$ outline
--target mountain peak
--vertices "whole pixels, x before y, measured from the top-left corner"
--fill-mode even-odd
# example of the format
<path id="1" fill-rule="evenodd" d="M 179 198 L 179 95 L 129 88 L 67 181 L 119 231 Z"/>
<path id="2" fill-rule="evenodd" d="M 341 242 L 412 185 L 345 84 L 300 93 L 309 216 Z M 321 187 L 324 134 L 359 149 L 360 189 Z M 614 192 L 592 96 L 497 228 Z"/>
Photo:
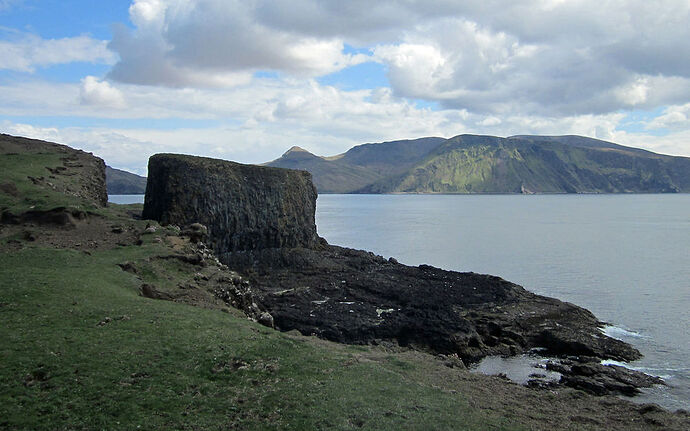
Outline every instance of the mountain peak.
<path id="1" fill-rule="evenodd" d="M 296 169 L 308 170 L 311 174 L 320 193 L 601 193 L 627 193 L 690 192 L 690 158 L 665 156 L 592 138 L 574 135 L 554 136 L 519 135 L 507 138 L 482 135 L 462 134 L 446 140 L 442 138 L 427 138 L 358 145 L 340 155 L 327 158 L 316 156 L 299 147 L 293 147 L 280 158 L 268 165 Z"/>
<path id="2" fill-rule="evenodd" d="M 311 154 L 310 152 L 298 146 L 293 146 L 282 155 L 284 156 L 288 155 L 292 153 L 299 152 Z"/>

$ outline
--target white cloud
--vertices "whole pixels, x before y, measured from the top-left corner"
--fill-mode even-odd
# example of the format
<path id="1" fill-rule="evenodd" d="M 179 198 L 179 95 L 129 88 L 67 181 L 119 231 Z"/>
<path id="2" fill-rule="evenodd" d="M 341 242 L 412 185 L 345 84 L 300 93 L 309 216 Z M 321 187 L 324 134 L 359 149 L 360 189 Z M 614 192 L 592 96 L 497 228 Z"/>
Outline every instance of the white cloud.
<path id="1" fill-rule="evenodd" d="M 616 131 L 612 136 L 610 140 L 619 144 L 644 149 L 662 154 L 675 155 L 690 157 L 690 130 L 680 130 L 661 136 L 651 134 L 639 133 L 629 133 L 622 131 Z"/>
<path id="2" fill-rule="evenodd" d="M 122 57 L 109 76 L 123 82 L 153 85 L 201 87 L 225 87 L 247 84 L 253 71 L 272 70 L 298 77 L 322 76 L 374 58 L 388 67 L 388 76 L 395 95 L 439 102 L 445 107 L 497 115 L 575 115 L 614 112 L 620 109 L 653 107 L 687 101 L 690 76 L 690 5 L 686 0 L 611 2 L 588 0 L 575 2 L 534 0 L 507 3 L 436 0 L 415 1 L 313 0 L 135 0 L 130 7 L 130 17 L 136 28 L 119 27 L 110 46 Z M 372 49 L 374 56 L 345 54 L 345 44 Z"/>
<path id="3" fill-rule="evenodd" d="M 124 26 L 117 27 L 109 47 L 120 55 L 121 61 L 116 64 L 110 74 L 113 79 L 129 83 L 154 85 L 205 87 L 227 87 L 246 83 L 253 72 L 259 70 L 274 70 L 305 77 L 324 75 L 367 60 L 365 55 L 344 54 L 343 40 L 337 37 L 321 38 L 267 27 L 253 18 L 258 2 L 215 0 L 181 0 L 175 1 L 153 0 L 135 0 L 130 7 L 130 19 L 137 27 L 133 31 Z"/>
<path id="4" fill-rule="evenodd" d="M 107 81 L 99 81 L 96 77 L 88 76 L 81 81 L 80 98 L 81 103 L 87 105 L 92 105 L 116 108 L 124 108 L 126 105 L 124 97 L 121 91 L 113 87 Z"/>
<path id="5" fill-rule="evenodd" d="M 165 2 L 158 0 L 135 0 L 131 5 L 129 9 L 130 18 L 135 25 L 140 26 L 148 25 L 152 22 L 160 22 L 162 19 L 167 8 Z"/>
<path id="6" fill-rule="evenodd" d="M 690 130 L 690 103 L 683 104 L 685 105 L 671 106 L 663 110 L 663 114 L 653 119 L 647 123 L 646 128 L 651 130 L 658 129 L 683 130 Z"/>
<path id="7" fill-rule="evenodd" d="M 144 174 L 148 156 L 157 152 L 175 152 L 215 157 L 247 163 L 260 163 L 275 159 L 294 144 L 320 155 L 335 155 L 361 143 L 429 136 L 449 137 L 463 133 L 488 134 L 499 136 L 519 134 L 580 134 L 671 154 L 690 156 L 690 143 L 686 127 L 664 137 L 626 133 L 619 129 L 626 117 L 624 113 L 596 115 L 550 116 L 524 115 L 489 116 L 462 110 L 433 110 L 422 108 L 392 94 L 389 89 L 346 91 L 319 84 L 315 81 L 260 79 L 248 85 L 219 90 L 152 87 L 108 83 L 91 78 L 91 82 L 97 89 L 104 85 L 118 92 L 127 102 L 127 109 L 103 105 L 83 105 L 78 98 L 83 87 L 78 85 L 36 83 L 19 87 L 1 87 L 0 114 L 8 116 L 35 115 L 36 111 L 45 115 L 92 116 L 103 119 L 101 127 L 40 127 L 6 121 L 0 124 L 4 132 L 45 139 L 78 147 L 104 158 L 110 165 Z M 679 106 L 668 110 L 660 120 L 669 124 L 678 113 L 688 116 L 689 106 Z M 129 124 L 128 119 L 149 119 L 151 128 L 142 128 L 140 120 Z M 17 109 L 14 102 L 22 97 L 26 105 Z M 37 94 L 30 103 L 26 98 L 26 94 Z M 42 102 L 41 94 L 55 95 Z M 116 120 L 109 124 L 107 117 Z"/>
<path id="8" fill-rule="evenodd" d="M 115 62 L 116 56 L 108 50 L 106 41 L 97 40 L 85 35 L 58 39 L 45 39 L 32 34 L 22 34 L 14 41 L 0 40 L 0 69 L 28 72 L 34 72 L 37 68 L 76 62 L 86 62 L 111 64 Z"/>
<path id="9" fill-rule="evenodd" d="M 650 88 L 648 84 L 649 80 L 646 78 L 641 77 L 630 83 L 619 87 L 614 91 L 618 99 L 626 105 L 632 107 L 646 103 Z"/>

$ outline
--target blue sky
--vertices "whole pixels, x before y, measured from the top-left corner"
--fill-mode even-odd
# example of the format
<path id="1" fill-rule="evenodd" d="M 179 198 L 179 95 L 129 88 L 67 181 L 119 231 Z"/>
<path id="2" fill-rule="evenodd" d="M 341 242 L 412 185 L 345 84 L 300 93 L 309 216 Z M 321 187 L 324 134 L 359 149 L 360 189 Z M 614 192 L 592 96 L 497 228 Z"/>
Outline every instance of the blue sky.
<path id="1" fill-rule="evenodd" d="M 321 155 L 338 154 L 359 143 L 430 136 L 451 136 L 468 133 L 508 136 L 516 134 L 580 134 L 669 154 L 690 156 L 690 4 L 683 0 L 655 4 L 634 0 L 623 2 L 532 0 L 517 2 L 378 1 L 284 0 L 152 0 L 108 1 L 0 0 L 0 132 L 61 142 L 97 154 L 110 165 L 144 174 L 148 156 L 161 151 L 196 154 L 256 164 L 273 159 L 295 144 Z"/>

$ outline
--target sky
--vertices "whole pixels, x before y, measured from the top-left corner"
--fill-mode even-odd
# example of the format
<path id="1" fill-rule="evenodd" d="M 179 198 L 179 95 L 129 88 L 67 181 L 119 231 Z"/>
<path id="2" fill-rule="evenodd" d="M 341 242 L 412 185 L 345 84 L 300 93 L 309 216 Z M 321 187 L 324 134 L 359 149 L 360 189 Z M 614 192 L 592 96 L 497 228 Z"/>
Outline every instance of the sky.
<path id="1" fill-rule="evenodd" d="M 186 153 L 256 164 L 273 160 L 295 144 L 319 155 L 335 155 L 362 143 L 432 136 L 450 137 L 465 133 L 507 136 L 520 134 L 583 135 L 672 155 L 690 156 L 690 0 L 533 0 L 515 1 L 397 0 L 0 0 L 0 132 L 67 144 L 101 156 L 110 166 L 145 175 L 148 156 L 162 152 Z"/>

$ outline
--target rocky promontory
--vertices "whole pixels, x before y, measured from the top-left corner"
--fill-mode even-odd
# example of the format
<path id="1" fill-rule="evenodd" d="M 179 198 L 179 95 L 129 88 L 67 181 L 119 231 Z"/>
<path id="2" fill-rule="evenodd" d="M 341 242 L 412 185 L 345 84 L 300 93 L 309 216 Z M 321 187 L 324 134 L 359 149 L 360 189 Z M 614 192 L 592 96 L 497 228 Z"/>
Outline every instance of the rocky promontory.
<path id="1" fill-rule="evenodd" d="M 426 265 L 412 267 L 366 252 L 329 245 L 316 235 L 315 216 L 316 193 L 307 172 L 253 166 L 196 157 L 164 154 L 151 157 L 144 216 L 167 224 L 186 225 L 200 223 L 208 227 L 209 242 L 221 261 L 250 281 L 257 303 L 272 315 L 272 323 L 280 330 L 297 330 L 303 334 L 351 344 L 392 343 L 438 354 L 456 356 L 465 364 L 473 363 L 488 355 L 515 355 L 535 349 L 576 362 L 589 363 L 606 359 L 629 361 L 642 356 L 634 347 L 605 335 L 599 329 L 604 325 L 589 311 L 572 304 L 534 294 L 517 285 L 495 276 L 447 271 Z M 585 390 L 603 382 L 606 389 L 592 393 L 633 393 L 647 382 L 635 383 L 612 368 L 562 366 L 561 372 L 574 375 L 586 367 L 589 374 L 563 380 Z M 582 379 L 600 377 L 605 370 L 607 377 L 589 385 Z"/>
<path id="2" fill-rule="evenodd" d="M 331 246 L 318 239 L 310 246 L 254 248 L 227 252 L 222 259 L 241 271 L 231 271 L 207 245 L 209 228 L 199 223 L 179 226 L 141 219 L 141 204 L 103 206 L 102 160 L 56 144 L 3 136 L 0 145 L 0 210 L 13 216 L 0 221 L 0 295 L 2 370 L 0 374 L 0 429 L 95 429 L 107 424 L 116 429 L 134 429 L 144 425 L 152 429 L 429 429 L 429 424 L 444 429 L 523 429 L 687 430 L 690 418 L 686 411 L 670 412 L 650 403 L 641 405 L 610 396 L 596 397 L 585 394 L 632 393 L 640 386 L 656 382 L 648 376 L 601 364 L 599 355 L 627 357 L 635 351 L 620 342 L 620 352 L 605 338 L 596 345 L 596 318 L 580 308 L 531 294 L 513 283 L 486 275 L 454 273 L 426 266 L 409 267 L 367 252 Z M 464 364 L 490 352 L 519 351 L 531 345 L 549 345 L 554 358 L 545 368 L 563 374 L 560 385 L 530 381 L 526 386 L 464 370 Z M 275 184 L 284 198 L 312 211 L 304 195 Z M 301 333 L 365 345 L 353 346 L 300 335 Z M 558 351 L 581 352 L 578 356 L 563 357 Z M 64 225 L 50 215 L 67 214 Z M 204 180 L 193 184 L 198 188 L 214 185 Z M 266 327 L 298 330 L 280 333 Z"/>

